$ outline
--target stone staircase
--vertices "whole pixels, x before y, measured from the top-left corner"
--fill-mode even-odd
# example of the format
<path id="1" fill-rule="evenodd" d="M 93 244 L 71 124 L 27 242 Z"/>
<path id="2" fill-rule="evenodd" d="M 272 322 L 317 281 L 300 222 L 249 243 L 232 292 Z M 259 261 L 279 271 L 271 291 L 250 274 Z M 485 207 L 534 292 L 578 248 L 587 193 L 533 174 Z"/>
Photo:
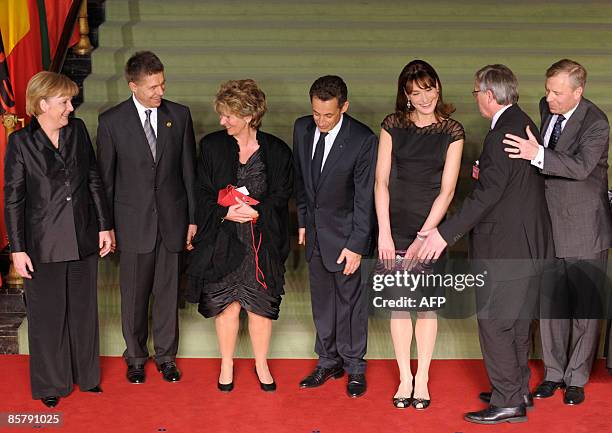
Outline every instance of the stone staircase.
<path id="1" fill-rule="evenodd" d="M 612 2 L 586 0 L 581 2 L 560 0 L 537 4 L 528 0 L 486 2 L 481 0 L 412 2 L 395 0 L 338 0 L 334 1 L 260 0 L 246 1 L 150 0 L 106 0 L 106 22 L 99 28 L 99 48 L 92 54 L 93 72 L 84 83 L 85 101 L 76 114 L 85 120 L 93 139 L 98 113 L 130 96 L 122 72 L 126 60 L 134 51 L 148 49 L 157 53 L 166 66 L 167 97 L 191 107 L 197 138 L 220 127 L 211 101 L 220 83 L 228 79 L 254 78 L 266 93 L 269 107 L 262 129 L 291 142 L 293 120 L 309 112 L 308 89 L 315 78 L 328 73 L 342 76 L 349 86 L 350 113 L 378 131 L 381 119 L 394 108 L 397 75 L 405 64 L 416 57 L 429 61 L 437 70 L 443 83 L 445 100 L 456 105 L 455 118 L 465 125 L 467 136 L 463 162 L 467 169 L 480 152 L 480 145 L 489 123 L 480 117 L 471 94 L 474 72 L 487 63 L 504 63 L 514 70 L 520 80 L 520 105 L 537 120 L 537 103 L 543 94 L 544 70 L 555 61 L 566 56 L 583 63 L 590 72 L 586 95 L 612 116 Z M 275 325 L 270 356 L 280 358 L 307 358 L 313 356 L 314 335 L 305 265 L 302 260 L 296 269 L 289 269 L 280 320 Z M 119 294 L 116 262 L 106 259 L 101 261 L 99 294 L 102 353 L 119 356 L 123 349 L 119 312 Z M 481 357 L 474 317 L 465 320 L 441 319 L 435 358 L 468 358 Z M 180 356 L 218 356 L 213 321 L 202 319 L 192 305 L 181 311 Z M 371 316 L 368 358 L 392 358 L 393 354 L 386 316 Z M 251 356 L 247 332 L 242 330 L 236 356 Z M 23 325 L 20 334 L 21 351 L 28 351 Z M 459 200 L 469 182 L 463 181 Z M 473 302 L 468 295 L 460 302 Z"/>

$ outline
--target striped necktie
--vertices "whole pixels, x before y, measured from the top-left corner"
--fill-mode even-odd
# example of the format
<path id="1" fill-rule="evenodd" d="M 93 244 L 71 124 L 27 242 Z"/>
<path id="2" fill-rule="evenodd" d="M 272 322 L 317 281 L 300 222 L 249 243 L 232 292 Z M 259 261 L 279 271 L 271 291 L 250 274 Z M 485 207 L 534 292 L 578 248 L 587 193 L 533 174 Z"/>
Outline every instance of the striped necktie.
<path id="1" fill-rule="evenodd" d="M 562 130 L 562 123 L 565 119 L 564 115 L 559 114 L 555 123 L 549 140 L 548 147 L 549 149 L 554 150 L 557 144 L 561 134 Z"/>
<path id="2" fill-rule="evenodd" d="M 156 137 L 155 132 L 151 124 L 150 117 L 152 110 L 148 109 L 145 111 L 146 117 L 144 124 L 144 130 L 154 161 L 156 160 Z"/>

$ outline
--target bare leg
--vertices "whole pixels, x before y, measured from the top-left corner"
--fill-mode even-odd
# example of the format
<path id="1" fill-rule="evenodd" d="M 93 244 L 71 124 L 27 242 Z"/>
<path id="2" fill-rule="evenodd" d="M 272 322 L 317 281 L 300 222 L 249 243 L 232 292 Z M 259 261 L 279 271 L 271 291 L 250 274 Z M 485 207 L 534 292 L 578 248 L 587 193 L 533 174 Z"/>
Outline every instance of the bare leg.
<path id="1" fill-rule="evenodd" d="M 410 364 L 410 355 L 412 335 L 413 331 L 412 320 L 409 312 L 405 311 L 392 311 L 390 323 L 390 327 L 393 344 L 400 375 L 400 383 L 396 392 L 394 398 L 402 397 L 407 398 L 411 397 L 412 391 L 412 376 Z"/>
<path id="2" fill-rule="evenodd" d="M 239 316 L 241 308 L 239 302 L 232 302 L 223 312 L 216 316 L 215 321 L 216 330 L 221 356 L 221 368 L 219 378 L 219 383 L 224 384 L 230 384 L 233 380 L 233 358 L 239 326 Z"/>
<path id="3" fill-rule="evenodd" d="M 255 359 L 256 373 L 263 384 L 270 384 L 274 381 L 268 367 L 267 359 L 272 330 L 272 320 L 258 315 L 251 312 L 247 312 L 249 321 L 249 332 L 253 351 Z"/>
<path id="4" fill-rule="evenodd" d="M 430 398 L 428 390 L 428 374 L 437 335 L 437 314 L 433 311 L 418 312 L 415 328 L 415 335 L 417 344 L 418 356 L 418 368 L 415 377 L 415 382 L 414 397 L 429 400 Z M 417 408 L 422 408 L 422 405 L 417 405 Z"/>

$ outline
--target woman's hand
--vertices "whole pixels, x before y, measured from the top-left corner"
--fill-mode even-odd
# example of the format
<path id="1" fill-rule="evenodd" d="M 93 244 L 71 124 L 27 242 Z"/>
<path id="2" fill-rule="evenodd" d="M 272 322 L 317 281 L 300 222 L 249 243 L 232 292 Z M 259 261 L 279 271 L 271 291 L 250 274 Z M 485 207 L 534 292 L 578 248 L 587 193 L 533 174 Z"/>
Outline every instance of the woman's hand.
<path id="1" fill-rule="evenodd" d="M 114 235 L 111 235 L 111 231 L 99 231 L 99 247 L 100 249 L 99 254 L 101 258 L 105 256 L 114 250 L 113 243 L 114 245 Z"/>
<path id="2" fill-rule="evenodd" d="M 226 215 L 224 219 L 239 223 L 245 223 L 255 219 L 260 215 L 257 211 L 243 201 L 236 197 L 237 204 L 229 207 Z"/>
<path id="3" fill-rule="evenodd" d="M 418 262 L 417 256 L 419 251 L 423 244 L 424 238 L 417 237 L 410 245 L 407 250 L 402 263 L 402 269 L 410 271 Z"/>
<path id="4" fill-rule="evenodd" d="M 16 271 L 22 278 L 31 279 L 32 277 L 30 272 L 34 272 L 33 266 L 30 258 L 26 252 L 16 252 L 10 254 Z"/>
<path id="5" fill-rule="evenodd" d="M 383 262 L 385 269 L 393 269 L 395 262 L 395 247 L 394 242 L 390 234 L 379 234 L 378 239 L 378 258 Z"/>

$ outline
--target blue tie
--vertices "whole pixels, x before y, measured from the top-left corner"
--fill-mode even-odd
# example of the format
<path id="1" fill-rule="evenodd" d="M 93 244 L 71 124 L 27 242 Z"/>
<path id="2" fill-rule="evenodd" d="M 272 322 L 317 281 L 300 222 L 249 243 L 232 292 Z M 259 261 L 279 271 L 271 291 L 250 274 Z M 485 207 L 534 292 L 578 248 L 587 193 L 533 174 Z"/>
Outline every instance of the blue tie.
<path id="1" fill-rule="evenodd" d="M 564 115 L 559 114 L 555 123 L 553 129 L 551 136 L 549 140 L 548 147 L 549 149 L 554 150 L 557 144 L 561 134 L 562 130 L 562 123 L 565 119 Z"/>

